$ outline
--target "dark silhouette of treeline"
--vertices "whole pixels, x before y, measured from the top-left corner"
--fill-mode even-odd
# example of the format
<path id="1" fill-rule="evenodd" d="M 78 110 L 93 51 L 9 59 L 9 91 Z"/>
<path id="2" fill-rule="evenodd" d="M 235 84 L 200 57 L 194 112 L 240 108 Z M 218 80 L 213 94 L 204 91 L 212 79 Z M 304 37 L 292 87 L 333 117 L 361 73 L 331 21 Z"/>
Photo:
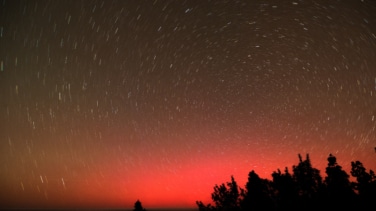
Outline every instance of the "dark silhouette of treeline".
<path id="1" fill-rule="evenodd" d="M 271 174 L 272 180 L 260 178 L 253 170 L 248 174 L 248 180 L 244 189 L 238 186 L 233 176 L 231 176 L 231 181 L 214 186 L 214 192 L 210 195 L 214 204 L 205 204 L 200 201 L 195 201 L 200 211 L 229 211 L 258 210 L 349 210 L 376 210 L 376 177 L 374 171 L 370 170 L 367 173 L 366 169 L 360 161 L 351 162 L 351 175 L 357 180 L 351 183 L 349 174 L 344 171 L 341 166 L 337 164 L 336 157 L 331 154 L 327 157 L 328 164 L 325 171 L 326 175 L 323 179 L 318 169 L 312 167 L 308 153 L 304 161 L 299 153 L 299 164 L 292 166 L 292 172 L 290 173 L 287 167 L 282 173 L 279 169 Z"/>

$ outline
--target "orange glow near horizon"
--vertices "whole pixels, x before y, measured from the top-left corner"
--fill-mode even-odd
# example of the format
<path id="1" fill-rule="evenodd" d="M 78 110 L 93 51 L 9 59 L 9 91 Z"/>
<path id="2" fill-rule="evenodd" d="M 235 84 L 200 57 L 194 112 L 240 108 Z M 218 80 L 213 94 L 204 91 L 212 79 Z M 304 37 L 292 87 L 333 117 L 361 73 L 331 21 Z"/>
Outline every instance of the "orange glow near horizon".
<path id="1" fill-rule="evenodd" d="M 271 179 L 271 173 L 279 168 L 283 170 L 287 166 L 292 173 L 292 166 L 298 163 L 297 154 L 286 153 L 278 158 L 273 156 L 274 152 L 265 153 L 263 157 L 251 156 L 245 156 L 241 149 L 232 148 L 221 152 L 217 156 L 211 155 L 207 157 L 195 155 L 182 157 L 174 161 L 168 161 L 162 165 L 157 157 L 144 160 L 129 171 L 123 169 L 119 163 L 105 163 L 98 164 L 98 171 L 78 172 L 75 178 L 66 178 L 63 185 L 63 177 L 56 181 L 46 176 L 42 177 L 44 184 L 39 180 L 39 190 L 30 191 L 31 186 L 24 184 L 15 190 L 19 198 L 8 201 L 9 206 L 16 206 L 20 198 L 26 198 L 23 207 L 51 207 L 116 208 L 132 208 L 136 200 L 140 200 L 146 208 L 196 208 L 195 201 L 202 201 L 206 204 L 212 202 L 210 198 L 214 185 L 229 182 L 232 174 L 239 185 L 243 189 L 247 180 L 248 173 L 253 169 L 261 178 Z M 324 158 L 323 152 L 310 153 L 311 161 L 314 167 L 319 169 L 322 176 L 325 176 L 326 157 Z M 340 155 L 336 157 L 339 163 L 349 173 L 349 163 L 344 163 L 345 158 Z M 366 167 L 373 164 L 371 159 L 363 162 Z M 116 155 L 108 155 L 107 160 L 116 160 Z M 233 153 L 229 155 L 231 151 L 240 153 Z M 306 153 L 301 153 L 304 158 Z M 268 161 L 263 163 L 263 159 Z"/>

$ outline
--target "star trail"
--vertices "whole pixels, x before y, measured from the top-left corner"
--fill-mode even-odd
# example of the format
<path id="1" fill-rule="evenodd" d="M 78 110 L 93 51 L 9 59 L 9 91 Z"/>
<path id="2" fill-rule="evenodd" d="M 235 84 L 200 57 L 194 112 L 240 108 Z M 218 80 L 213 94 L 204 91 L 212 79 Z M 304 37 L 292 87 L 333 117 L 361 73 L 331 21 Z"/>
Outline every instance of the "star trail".
<path id="1" fill-rule="evenodd" d="M 325 174 L 326 158 L 331 153 L 336 156 L 340 165 L 349 173 L 351 161 L 360 160 L 367 169 L 376 169 L 376 2 L 369 0 L 266 1 L 260 0 L 238 1 L 160 0 L 90 1 L 1 0 L 0 5 L 0 187 L 1 207 L 31 208 L 38 207 L 131 207 L 138 198 L 145 207 L 195 207 L 195 200 L 209 200 L 214 185 L 228 180 L 233 174 L 239 185 L 244 186 L 249 171 L 254 170 L 262 177 L 271 179 L 271 173 L 278 168 L 290 167 L 298 162 L 297 153 L 310 155 L 313 166 Z"/>

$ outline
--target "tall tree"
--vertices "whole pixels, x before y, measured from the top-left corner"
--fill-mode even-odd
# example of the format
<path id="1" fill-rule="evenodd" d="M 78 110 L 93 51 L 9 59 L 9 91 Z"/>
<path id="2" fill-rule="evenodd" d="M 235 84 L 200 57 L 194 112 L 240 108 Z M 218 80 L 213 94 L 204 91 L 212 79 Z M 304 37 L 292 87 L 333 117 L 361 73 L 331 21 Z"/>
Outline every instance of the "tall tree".
<path id="1" fill-rule="evenodd" d="M 311 208 L 315 206 L 319 206 L 320 194 L 319 194 L 322 187 L 322 178 L 318 169 L 312 167 L 310 159 L 309 154 L 306 154 L 306 158 L 307 159 L 303 160 L 301 155 L 298 153 L 299 163 L 297 166 L 293 166 L 293 177 L 299 196 L 299 200 L 297 206 L 304 208 Z"/>
<path id="2" fill-rule="evenodd" d="M 356 182 L 353 183 L 354 189 L 358 192 L 359 198 L 359 206 L 363 206 L 360 208 L 364 208 L 371 207 L 374 202 L 376 198 L 376 178 L 375 174 L 371 169 L 368 173 L 363 165 L 360 161 L 355 161 L 357 162 L 351 162 L 351 175 L 356 178 Z"/>
<path id="3" fill-rule="evenodd" d="M 270 181 L 266 179 L 261 179 L 253 170 L 249 173 L 248 178 L 248 180 L 246 186 L 245 192 L 243 194 L 243 199 L 241 203 L 241 207 L 245 210 L 274 210 L 275 208 L 274 203 L 272 197 L 273 193 L 272 186 Z"/>
<path id="4" fill-rule="evenodd" d="M 298 194 L 295 183 L 292 176 L 289 172 L 287 166 L 282 174 L 279 168 L 278 170 L 273 172 L 272 175 L 273 180 L 272 182 L 275 193 L 275 197 L 277 209 L 280 210 L 294 209 L 298 207 L 296 207 L 296 203 L 298 198 Z"/>
<path id="5" fill-rule="evenodd" d="M 332 208 L 350 208 L 350 206 L 354 204 L 355 194 L 353 190 L 349 179 L 349 175 L 343 170 L 341 166 L 337 164 L 336 157 L 330 154 L 328 158 L 328 165 L 326 168 L 326 172 L 327 176 L 325 178 L 326 191 L 327 195 L 328 203 Z"/>

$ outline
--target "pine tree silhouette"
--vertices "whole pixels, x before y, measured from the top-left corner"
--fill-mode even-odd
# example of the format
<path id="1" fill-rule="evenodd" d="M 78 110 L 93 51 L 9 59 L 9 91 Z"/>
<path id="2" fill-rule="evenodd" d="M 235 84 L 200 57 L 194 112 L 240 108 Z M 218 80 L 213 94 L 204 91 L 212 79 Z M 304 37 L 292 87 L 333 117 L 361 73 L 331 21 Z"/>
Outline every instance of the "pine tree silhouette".
<path id="1" fill-rule="evenodd" d="M 364 209 L 365 209 L 372 206 L 376 197 L 376 178 L 375 174 L 371 169 L 368 173 L 363 165 L 360 161 L 355 161 L 357 162 L 351 162 L 351 175 L 356 178 L 356 182 L 352 183 L 355 190 L 356 191 L 357 191 L 359 195 L 358 200 L 359 205 Z"/>
<path id="2" fill-rule="evenodd" d="M 138 199 L 135 203 L 134 207 L 134 211 L 145 211 L 147 210 L 143 208 L 141 203 Z"/>
<path id="3" fill-rule="evenodd" d="M 298 200 L 296 206 L 297 206 L 303 209 L 311 209 L 316 206 L 318 206 L 318 202 L 320 199 L 319 193 L 322 187 L 322 179 L 320 175 L 320 171 L 312 166 L 310 159 L 309 154 L 306 154 L 306 158 L 303 162 L 302 155 L 298 154 L 299 159 L 299 163 L 297 166 L 293 166 L 293 178 L 296 185 L 296 189 L 298 194 Z"/>
<path id="4" fill-rule="evenodd" d="M 260 178 L 253 170 L 249 173 L 248 177 L 248 181 L 246 185 L 246 189 L 244 193 L 244 198 L 241 204 L 243 206 L 241 206 L 243 210 L 273 210 L 274 208 L 274 203 L 272 199 L 272 190 L 271 183 L 269 180 Z"/>
<path id="5" fill-rule="evenodd" d="M 289 172 L 287 166 L 282 174 L 279 168 L 277 171 L 272 173 L 273 182 L 272 180 L 273 187 L 275 191 L 275 198 L 277 205 L 277 209 L 282 210 L 293 209 L 297 208 L 296 202 L 297 204 L 298 195 L 297 188 L 292 176 Z"/>
<path id="6" fill-rule="evenodd" d="M 325 178 L 326 192 L 328 201 L 328 205 L 332 208 L 350 208 L 351 205 L 354 204 L 355 194 L 353 190 L 349 179 L 349 175 L 343 170 L 341 166 L 336 163 L 336 157 L 330 154 L 328 158 L 328 165 L 326 168 L 326 172 L 327 176 Z"/>

